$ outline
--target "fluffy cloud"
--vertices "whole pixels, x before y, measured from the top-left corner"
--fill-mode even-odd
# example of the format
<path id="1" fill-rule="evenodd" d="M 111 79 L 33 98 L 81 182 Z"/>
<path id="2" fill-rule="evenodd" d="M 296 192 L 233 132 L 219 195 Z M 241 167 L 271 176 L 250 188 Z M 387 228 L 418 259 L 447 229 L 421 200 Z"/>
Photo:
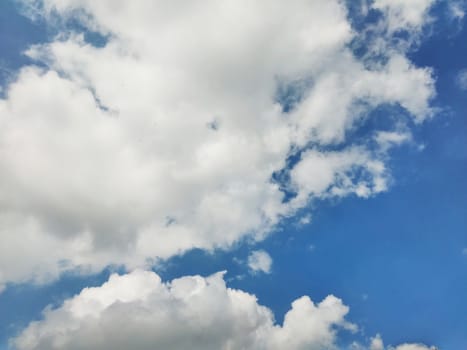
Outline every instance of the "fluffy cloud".
<path id="1" fill-rule="evenodd" d="M 226 248 L 246 235 L 261 240 L 284 216 L 290 216 L 313 200 L 355 194 L 365 198 L 386 189 L 389 174 L 380 151 L 369 150 L 366 143 L 373 141 L 374 133 L 358 145 L 349 143 L 349 136 L 378 105 L 401 106 L 418 124 L 433 114 L 429 102 L 435 91 L 430 69 L 415 67 L 397 46 L 382 59 L 355 58 L 349 44 L 360 35 L 352 29 L 342 0 L 249 1 L 155 1 L 21 0 L 45 19 L 64 27 L 70 18 L 108 38 L 104 45 L 93 45 L 73 28 L 48 43 L 32 46 L 26 53 L 41 65 L 22 68 L 15 82 L 5 89 L 6 97 L 0 101 L 0 283 L 51 280 L 67 269 L 98 270 L 109 264 L 122 264 L 130 268 L 145 266 L 195 247 L 205 249 Z M 421 8 L 379 0 L 374 5 L 386 19 L 415 32 L 423 25 L 431 1 L 420 1 Z M 287 159 L 300 152 L 301 157 L 291 170 Z M 292 200 L 285 200 L 284 187 L 297 194 Z M 285 174 L 283 184 L 272 180 L 277 173 Z M 380 39 L 389 43 L 391 38 L 386 35 Z"/>
<path id="2" fill-rule="evenodd" d="M 369 350 L 386 350 L 384 349 L 391 350 L 437 350 L 437 348 L 435 347 L 431 347 L 421 344 L 407 344 L 409 343 L 399 345 L 395 347 L 391 346 L 390 346 L 386 348 L 380 335 L 378 333 L 378 335 L 371 339 Z M 357 349 L 360 345 L 356 345 Z M 363 347 L 362 350 L 365 350 L 365 347 Z"/>
<path id="3" fill-rule="evenodd" d="M 271 272 L 272 262 L 273 262 L 271 257 L 268 253 L 263 250 L 257 250 L 259 251 L 254 251 L 249 255 L 248 260 L 248 266 L 252 272 L 258 272 L 269 273 Z"/>
<path id="4" fill-rule="evenodd" d="M 355 326 L 345 321 L 348 308 L 337 298 L 329 296 L 317 305 L 306 296 L 292 302 L 292 307 L 285 316 L 283 325 L 276 325 L 271 310 L 258 304 L 254 296 L 241 291 L 227 288 L 220 273 L 207 278 L 197 276 L 180 278 L 163 284 L 158 276 L 151 272 L 137 271 L 124 276 L 113 275 L 102 287 L 84 289 L 80 294 L 68 300 L 58 309 L 45 311 L 43 320 L 31 323 L 12 343 L 17 350 L 90 349 L 100 350 L 109 349 L 254 349 L 327 349 L 333 346 L 338 329 L 354 330 Z"/>
<path id="5" fill-rule="evenodd" d="M 389 32 L 395 32 L 399 30 L 415 29 L 420 30 L 427 20 L 427 13 L 436 0 L 413 0 L 409 1 L 403 0 L 375 0 L 373 4 L 373 8 L 385 11 L 387 20 Z"/>
<path id="6" fill-rule="evenodd" d="M 297 191 L 298 195 L 291 202 L 299 207 L 306 203 L 310 197 L 314 197 L 325 198 L 329 196 L 344 196 L 353 193 L 365 198 L 371 194 L 380 192 L 386 189 L 386 179 L 384 163 L 378 160 L 373 159 L 364 150 L 356 148 L 352 148 L 348 150 L 339 152 L 323 152 L 312 150 L 305 152 L 302 156 L 302 160 L 291 170 L 291 176 L 293 188 Z"/>
<path id="7" fill-rule="evenodd" d="M 340 330 L 355 332 L 357 327 L 344 319 L 349 310 L 337 297 L 329 296 L 316 305 L 306 295 L 293 302 L 291 308 L 286 314 L 282 326 L 275 323 L 271 310 L 259 304 L 254 295 L 226 287 L 222 272 L 206 278 L 198 276 L 186 276 L 164 284 L 154 272 L 137 270 L 127 275 L 112 275 L 108 281 L 99 287 L 84 289 L 79 295 L 67 300 L 57 309 L 45 309 L 42 321 L 34 321 L 20 334 L 10 342 L 15 350 L 68 350 L 87 349 L 100 350 L 111 349 L 115 350 L 184 349 L 230 349 L 273 350 L 277 349 L 304 350 L 314 350 L 337 349 L 336 343 Z M 387 350 L 436 350 L 422 345 L 404 344 Z M 371 341 L 369 350 L 385 350 L 379 335 Z"/>

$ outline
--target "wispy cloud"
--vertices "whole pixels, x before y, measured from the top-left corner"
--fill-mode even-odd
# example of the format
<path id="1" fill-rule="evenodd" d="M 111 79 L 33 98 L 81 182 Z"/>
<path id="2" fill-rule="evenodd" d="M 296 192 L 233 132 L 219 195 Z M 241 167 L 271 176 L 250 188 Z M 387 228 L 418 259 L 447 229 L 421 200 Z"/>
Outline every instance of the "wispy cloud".
<path id="1" fill-rule="evenodd" d="M 459 88 L 463 90 L 467 90 L 467 69 L 462 69 L 464 70 L 459 71 L 456 78 L 456 82 Z"/>

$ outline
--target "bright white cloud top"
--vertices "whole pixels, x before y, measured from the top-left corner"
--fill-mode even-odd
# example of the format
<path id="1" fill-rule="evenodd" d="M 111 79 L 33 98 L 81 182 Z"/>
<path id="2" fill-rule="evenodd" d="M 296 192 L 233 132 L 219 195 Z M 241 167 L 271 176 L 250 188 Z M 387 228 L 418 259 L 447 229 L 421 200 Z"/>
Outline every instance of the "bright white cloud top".
<path id="1" fill-rule="evenodd" d="M 226 350 L 230 349 L 259 350 L 306 350 L 335 349 L 338 331 L 356 331 L 357 327 L 344 319 L 350 309 L 334 296 L 329 296 L 316 305 L 306 295 L 294 301 L 291 308 L 285 315 L 283 325 L 276 325 L 271 310 L 258 304 L 255 296 L 226 287 L 222 272 L 206 278 L 198 276 L 183 277 L 164 284 L 154 272 L 137 271 L 123 276 L 112 275 L 108 282 L 99 287 L 85 289 L 78 295 L 68 300 L 58 309 L 45 311 L 43 320 L 31 323 L 12 343 L 19 350 L 52 350 L 65 349 L 122 350 L 133 349 L 138 350 L 161 349 Z M 404 344 L 392 350 L 436 350 L 422 345 Z M 379 336 L 370 343 L 370 350 L 384 350 L 383 342 Z"/>
<path id="2" fill-rule="evenodd" d="M 207 278 L 196 276 L 177 279 L 168 284 L 161 283 L 160 277 L 151 272 L 136 271 L 126 276 L 113 275 L 108 282 L 100 287 L 85 289 L 78 296 L 66 301 L 61 308 L 51 311 L 46 311 L 44 320 L 30 325 L 14 342 L 18 349 L 66 349 L 70 350 L 77 349 L 175 349 L 281 349 L 328 348 L 333 345 L 336 334 L 336 327 L 352 330 L 356 327 L 344 320 L 349 309 L 337 298 L 330 296 L 316 306 L 307 296 L 293 301 L 292 308 L 286 315 L 283 326 L 274 325 L 272 311 L 258 304 L 254 296 L 240 291 L 227 288 L 220 273 Z"/>
<path id="3" fill-rule="evenodd" d="M 435 93 L 430 69 L 413 66 L 405 51 L 423 27 L 432 1 L 418 1 L 415 7 L 400 1 L 377 1 L 372 5 L 383 12 L 379 24 L 362 33 L 352 30 L 344 4 L 338 0 L 250 1 L 147 1 L 23 0 L 27 5 L 36 5 L 39 14 L 57 24 L 73 17 L 89 29 L 109 37 L 104 47 L 93 46 L 72 30 L 50 42 L 31 47 L 26 54 L 43 65 L 26 67 L 6 90 L 6 97 L 0 101 L 0 240 L 0 283 L 34 281 L 41 282 L 56 278 L 62 271 L 77 268 L 97 271 L 112 263 L 131 268 L 149 266 L 155 259 L 167 258 L 196 247 L 201 249 L 226 248 L 247 235 L 259 241 L 283 219 L 317 199 L 355 194 L 364 198 L 385 190 L 389 176 L 385 163 L 388 141 L 391 146 L 410 139 L 409 126 L 397 137 L 406 118 L 395 122 L 392 137 L 383 137 L 379 146 L 369 148 L 368 143 L 379 139 L 374 134 L 358 144 L 349 144 L 347 137 L 378 105 L 401 106 L 417 124 L 431 116 L 430 100 Z M 349 43 L 364 40 L 371 38 L 366 55 L 358 58 L 353 54 Z M 402 29 L 410 34 L 405 45 L 393 44 L 391 36 Z M 281 185 L 271 179 L 279 170 L 289 174 L 289 180 Z M 306 149 L 291 170 L 287 162 L 288 156 Z M 290 91 L 288 106 L 281 105 L 280 90 Z M 286 202 L 282 186 L 297 194 Z"/>

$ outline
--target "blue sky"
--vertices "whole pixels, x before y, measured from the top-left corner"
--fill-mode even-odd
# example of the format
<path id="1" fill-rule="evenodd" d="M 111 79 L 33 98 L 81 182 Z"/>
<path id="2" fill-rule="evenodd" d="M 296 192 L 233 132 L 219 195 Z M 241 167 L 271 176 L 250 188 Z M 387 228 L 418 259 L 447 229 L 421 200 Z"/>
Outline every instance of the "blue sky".
<path id="1" fill-rule="evenodd" d="M 413 40 L 409 49 L 400 52 L 416 67 L 431 67 L 437 96 L 429 101 L 433 114 L 421 123 L 414 123 L 409 113 L 398 103 L 380 106 L 365 112 L 367 116 L 346 131 L 345 142 L 328 145 L 318 144 L 317 148 L 330 152 L 355 144 L 367 145 L 373 153 L 371 135 L 378 130 L 410 130 L 411 140 L 388 150 L 384 155 L 376 155 L 390 171 L 387 189 L 364 198 L 353 193 L 343 196 L 317 196 L 267 229 L 267 237 L 253 239 L 255 228 L 247 228 L 248 233 L 237 234 L 234 245 L 223 246 L 223 241 L 216 241 L 209 247 L 199 247 L 195 244 L 182 254 L 172 254 L 150 267 L 166 281 L 190 275 L 208 276 L 219 271 L 228 270 L 224 278 L 228 287 L 255 294 L 259 303 L 271 309 L 280 325 L 292 301 L 306 294 L 317 303 L 332 293 L 351 309 L 345 319 L 359 326 L 355 333 L 343 330 L 334 341 L 340 349 L 349 349 L 352 341 L 368 347 L 375 334 L 380 334 L 385 344 L 396 346 L 405 343 L 419 343 L 445 350 L 467 349 L 467 232 L 467 90 L 459 82 L 459 75 L 467 66 L 467 31 L 464 18 L 452 18 L 451 2 L 439 1 L 431 4 L 427 21 L 421 31 L 413 35 L 413 27 L 399 31 L 402 40 Z M 114 259 L 112 263 L 121 267 L 94 266 L 89 274 L 66 270 L 44 282 L 6 280 L 6 288 L 0 295 L 0 349 L 8 349 L 8 340 L 17 336 L 34 320 L 43 320 L 42 311 L 49 305 L 59 309 L 64 301 L 79 293 L 83 288 L 101 286 L 114 270 L 123 275 L 133 269 Z M 33 44 L 54 42 L 61 31 L 87 32 L 85 40 L 106 47 L 101 39 L 109 33 L 91 34 L 84 24 L 77 25 L 73 20 L 64 28 L 43 18 L 35 21 L 26 16 L 17 2 L 8 0 L 0 3 L 0 75 L 3 99 L 8 99 L 8 85 L 16 80 L 21 67 L 38 65 L 46 70 L 58 70 L 65 79 L 75 80 L 75 71 L 60 71 L 59 65 L 25 57 L 22 53 Z M 252 272 L 248 265 L 248 256 L 255 250 L 265 250 L 273 260 L 270 271 Z M 361 24 L 351 10 L 349 21 L 354 21 L 354 28 L 365 27 L 385 15 L 374 10 Z M 115 106 L 98 96 L 100 85 L 86 86 L 110 111 Z M 305 153 L 314 145 L 312 140 L 299 151 Z M 310 223 L 299 223 L 300 218 L 310 214 Z M 165 226 L 178 225 L 177 217 Z M 44 191 L 61 191 L 59 185 Z M 10 266 L 5 263 L 0 272 L 7 271 Z M 459 9 L 465 8 L 466 3 L 458 2 Z M 358 45 L 370 45 L 358 38 Z M 220 128 L 230 123 L 220 120 Z M 52 59 L 60 64 L 60 55 Z M 6 237 L 0 244 L 9 245 Z M 296 165 L 289 165 L 288 172 Z"/>

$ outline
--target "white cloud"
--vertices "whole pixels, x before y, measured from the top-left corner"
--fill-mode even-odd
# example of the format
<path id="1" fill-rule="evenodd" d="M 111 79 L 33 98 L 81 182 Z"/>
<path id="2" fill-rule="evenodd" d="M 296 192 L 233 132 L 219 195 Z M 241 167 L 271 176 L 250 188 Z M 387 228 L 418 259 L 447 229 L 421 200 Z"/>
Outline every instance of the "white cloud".
<path id="1" fill-rule="evenodd" d="M 379 131 L 375 136 L 375 140 L 384 152 L 395 146 L 399 146 L 400 145 L 408 142 L 412 140 L 412 133 L 405 131 Z"/>
<path id="2" fill-rule="evenodd" d="M 358 342 L 351 343 L 350 350 L 437 350 L 437 347 L 430 347 L 423 344 L 407 343 L 396 346 L 391 346 L 385 347 L 381 337 L 378 333 L 375 337 L 371 338 L 369 346 L 364 345 Z"/>
<path id="3" fill-rule="evenodd" d="M 20 72 L 16 81 L 5 90 L 6 96 L 0 103 L 0 282 L 49 281 L 67 269 L 98 270 L 109 264 L 122 264 L 129 268 L 141 267 L 196 247 L 204 249 L 227 248 L 247 234 L 260 241 L 283 217 L 293 215 L 314 199 L 353 194 L 364 197 L 386 190 L 389 173 L 381 155 L 348 143 L 348 135 L 379 105 L 400 105 L 419 123 L 432 115 L 430 100 L 434 95 L 434 84 L 430 69 L 415 67 L 398 47 L 388 51 L 385 63 L 360 60 L 353 55 L 348 44 L 359 34 L 351 29 L 343 2 L 338 0 L 250 1 L 154 1 L 22 0 L 29 4 L 43 3 L 42 15 L 53 24 L 73 17 L 87 27 L 110 37 L 104 47 L 95 47 L 85 42 L 81 34 L 67 32 L 49 43 L 34 46 L 26 52 L 30 57 L 45 64 L 48 68 L 26 67 Z M 285 184 L 298 192 L 297 198 L 287 202 L 279 185 L 270 180 L 273 174 L 284 169 L 290 153 L 314 145 L 291 171 L 291 183 Z M 295 107 L 286 114 L 276 99 L 279 84 L 294 88 Z M 406 6 L 401 5 L 408 23 L 423 25 L 426 16 L 405 14 Z M 387 4 L 379 2 L 385 15 L 394 16 Z M 326 151 L 327 146 L 337 146 L 341 152 Z M 424 13 L 429 3 L 424 1 L 419 12 Z"/>
<path id="4" fill-rule="evenodd" d="M 312 218 L 311 214 L 306 214 L 299 219 L 298 224 L 298 225 L 302 226 L 310 224 L 312 220 Z"/>
<path id="5" fill-rule="evenodd" d="M 305 152 L 302 156 L 301 162 L 292 170 L 291 174 L 292 184 L 298 195 L 293 199 L 292 204 L 300 207 L 311 198 L 326 198 L 332 196 L 346 196 L 353 193 L 361 197 L 367 197 L 372 194 L 386 190 L 387 186 L 387 181 L 386 170 L 384 163 L 378 160 L 374 159 L 364 150 L 357 148 L 353 148 L 340 152 L 320 152 L 313 150 Z M 358 176 L 357 174 L 365 173 L 365 176 Z"/>
<path id="6" fill-rule="evenodd" d="M 379 334 L 372 338 L 371 341 L 370 346 L 370 350 L 384 350 L 384 344 L 382 339 L 380 335 Z"/>
<path id="7" fill-rule="evenodd" d="M 124 276 L 114 275 L 100 287 L 84 289 L 80 294 L 64 302 L 62 306 L 55 310 L 45 309 L 43 321 L 33 322 L 12 342 L 17 350 L 92 349 L 96 350 L 139 349 L 253 349 L 328 349 L 334 345 L 338 329 L 354 330 L 355 326 L 344 320 L 349 309 L 337 298 L 329 296 L 317 305 L 305 296 L 294 301 L 291 308 L 285 316 L 283 325 L 276 325 L 271 310 L 258 304 L 255 296 L 226 287 L 221 273 L 205 278 L 198 276 L 180 278 L 168 283 L 162 283 L 159 277 L 152 272 L 136 271 Z"/>
<path id="8" fill-rule="evenodd" d="M 154 272 L 138 270 L 126 275 L 113 275 L 103 286 L 83 289 L 80 294 L 66 301 L 58 309 L 45 308 L 42 320 L 33 322 L 10 342 L 16 350 L 66 350 L 85 349 L 101 350 L 192 349 L 218 349 L 270 350 L 281 349 L 300 350 L 311 349 L 316 350 L 335 349 L 339 333 L 343 330 L 355 332 L 358 328 L 344 319 L 350 309 L 334 296 L 327 296 L 322 302 L 315 304 L 306 296 L 296 299 L 286 314 L 282 325 L 275 323 L 271 310 L 259 304 L 255 296 L 239 290 L 226 288 L 222 272 L 206 278 L 198 276 L 186 276 L 164 284 Z M 388 350 L 435 350 L 422 345 L 405 344 L 394 348 L 389 346 Z M 379 334 L 371 342 L 369 350 L 385 350 Z M 367 349 L 354 342 L 353 349 Z"/>
<path id="9" fill-rule="evenodd" d="M 459 1 L 451 0 L 448 4 L 449 12 L 452 19 L 457 20 L 461 20 L 464 18 L 465 14 L 465 5 L 463 1 Z"/>
<path id="10" fill-rule="evenodd" d="M 435 347 L 429 347 L 422 344 L 402 344 L 404 345 L 400 345 L 394 348 L 392 347 L 389 348 L 389 350 L 437 350 L 437 348 Z"/>
<path id="11" fill-rule="evenodd" d="M 248 266 L 252 272 L 257 272 L 270 273 L 273 261 L 271 257 L 266 251 L 262 250 L 252 251 L 248 258 Z"/>
<path id="12" fill-rule="evenodd" d="M 423 25 L 426 24 L 429 10 L 436 0 L 375 0 L 372 7 L 385 12 L 387 20 L 389 33 L 395 32 L 399 30 L 404 30 L 413 29 L 420 30 Z"/>

